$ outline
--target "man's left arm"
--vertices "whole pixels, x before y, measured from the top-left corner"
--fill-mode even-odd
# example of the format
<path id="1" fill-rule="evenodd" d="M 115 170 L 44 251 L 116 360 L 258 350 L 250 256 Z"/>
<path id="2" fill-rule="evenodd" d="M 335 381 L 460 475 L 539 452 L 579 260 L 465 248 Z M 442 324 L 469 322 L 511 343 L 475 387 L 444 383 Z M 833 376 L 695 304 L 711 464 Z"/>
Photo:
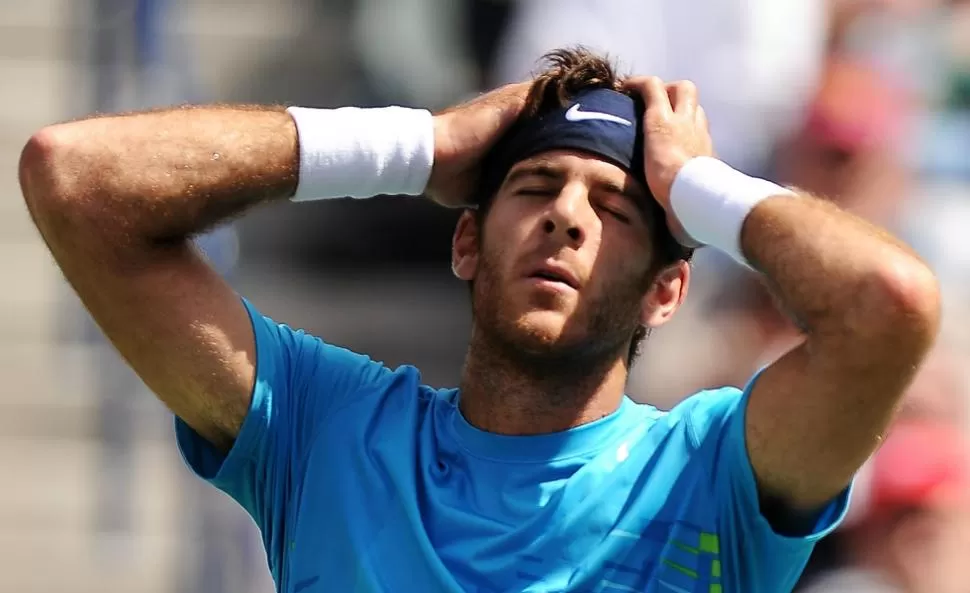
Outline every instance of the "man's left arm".
<path id="1" fill-rule="evenodd" d="M 939 323 L 940 299 L 936 279 L 928 267 L 906 246 L 886 232 L 828 202 L 805 195 L 771 197 L 758 203 L 743 222 L 740 245 L 744 256 L 753 267 L 762 272 L 781 303 L 806 334 L 805 342 L 763 371 L 751 388 L 745 419 L 747 448 L 762 500 L 778 501 L 785 509 L 810 511 L 821 507 L 846 488 L 853 475 L 878 446 L 891 421 L 902 396 L 934 341 Z"/>
<path id="2" fill-rule="evenodd" d="M 685 244 L 709 244 L 761 271 L 781 303 L 807 336 L 805 342 L 763 371 L 749 391 L 744 412 L 744 438 L 762 502 L 780 502 L 784 510 L 809 511 L 820 509 L 846 488 L 855 472 L 877 447 L 904 392 L 933 342 L 939 325 L 940 295 L 934 274 L 909 248 L 886 232 L 824 200 L 794 193 L 764 180 L 748 177 L 715 160 L 706 115 L 698 102 L 697 88 L 687 80 L 667 85 L 654 76 L 629 78 L 624 87 L 644 98 L 644 152 L 646 179 L 654 198 L 666 209 L 670 230 Z"/>

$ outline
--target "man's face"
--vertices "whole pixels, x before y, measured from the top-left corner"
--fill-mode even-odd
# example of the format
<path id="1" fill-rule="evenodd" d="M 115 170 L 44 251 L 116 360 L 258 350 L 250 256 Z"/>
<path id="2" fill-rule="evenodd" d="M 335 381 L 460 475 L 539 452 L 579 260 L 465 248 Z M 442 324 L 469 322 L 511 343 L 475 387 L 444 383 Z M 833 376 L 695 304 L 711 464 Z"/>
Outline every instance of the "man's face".
<path id="1" fill-rule="evenodd" d="M 474 283 L 473 302 L 476 330 L 524 355 L 568 359 L 582 359 L 625 353 L 635 329 L 643 323 L 654 324 L 650 318 L 657 308 L 675 308 L 682 297 L 683 282 L 676 282 L 673 292 L 666 283 L 659 292 L 653 288 L 656 274 L 651 274 L 651 237 L 642 204 L 649 198 L 642 186 L 622 169 L 603 160 L 574 151 L 552 151 L 519 162 L 510 171 L 493 200 L 481 229 L 467 213 L 456 231 L 454 262 L 457 275 Z M 684 265 L 675 275 L 668 272 L 660 276 L 681 278 L 687 269 Z"/>

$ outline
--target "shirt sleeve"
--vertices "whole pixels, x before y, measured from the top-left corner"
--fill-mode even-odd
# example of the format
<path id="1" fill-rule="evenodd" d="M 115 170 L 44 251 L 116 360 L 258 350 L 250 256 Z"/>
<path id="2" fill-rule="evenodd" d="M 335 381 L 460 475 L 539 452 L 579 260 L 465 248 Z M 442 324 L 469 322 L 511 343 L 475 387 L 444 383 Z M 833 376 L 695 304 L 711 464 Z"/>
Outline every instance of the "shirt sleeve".
<path id="1" fill-rule="evenodd" d="M 300 491 L 302 484 L 302 465 L 313 440 L 324 425 L 328 416 L 368 387 L 372 389 L 391 372 L 385 367 L 365 357 L 325 343 L 319 339 L 277 323 L 259 313 L 249 302 L 244 300 L 254 330 L 256 349 L 256 373 L 250 408 L 232 448 L 225 456 L 178 418 L 175 422 L 176 438 L 182 457 L 193 472 L 237 501 L 253 518 L 262 532 L 265 547 L 275 576 L 285 546 L 288 502 Z"/>
<path id="2" fill-rule="evenodd" d="M 757 379 L 757 374 L 743 391 L 733 388 L 726 388 L 700 393 L 688 415 L 692 436 L 712 466 L 713 494 L 719 508 L 719 528 L 726 537 L 722 541 L 738 542 L 737 549 L 722 551 L 726 561 L 734 565 L 738 575 L 756 575 L 759 582 L 787 582 L 793 585 L 804 568 L 816 542 L 836 529 L 844 518 L 848 508 L 850 487 L 833 499 L 818 516 L 814 526 L 802 533 L 784 535 L 777 532 L 764 516 L 761 510 L 755 475 L 748 453 L 746 441 L 745 416 L 752 387 Z M 777 574 L 779 570 L 790 574 Z"/>

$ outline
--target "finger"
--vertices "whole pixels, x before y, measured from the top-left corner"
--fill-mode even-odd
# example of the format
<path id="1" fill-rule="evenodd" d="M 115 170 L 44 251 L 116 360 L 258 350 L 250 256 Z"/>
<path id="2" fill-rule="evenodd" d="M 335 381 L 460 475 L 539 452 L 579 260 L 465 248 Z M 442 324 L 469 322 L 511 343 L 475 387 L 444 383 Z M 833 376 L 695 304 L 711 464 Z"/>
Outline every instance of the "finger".
<path id="1" fill-rule="evenodd" d="M 506 109 L 519 110 L 524 104 L 532 86 L 532 82 L 520 82 L 507 84 L 492 90 L 480 94 L 463 102 L 440 111 L 438 115 L 469 108 L 482 106 L 502 110 Z"/>
<path id="2" fill-rule="evenodd" d="M 709 121 L 706 114 L 706 110 L 699 104 L 696 109 L 695 120 L 702 129 L 709 132 Z"/>
<path id="3" fill-rule="evenodd" d="M 668 117 L 673 111 L 669 96 L 662 80 L 658 77 L 650 76 L 648 77 L 634 77 L 626 80 L 623 85 L 624 90 L 637 94 L 641 97 L 645 104 L 648 117 L 652 115 L 659 117 Z"/>
<path id="4" fill-rule="evenodd" d="M 465 105 L 458 108 L 467 108 L 470 113 L 475 113 L 481 123 L 487 120 L 491 122 L 496 133 L 500 133 L 509 128 L 520 115 L 524 108 L 532 85 L 531 81 L 506 85 L 482 95 Z"/>
<path id="5" fill-rule="evenodd" d="M 672 83 L 667 86 L 668 95 L 676 113 L 687 114 L 691 114 L 697 109 L 698 101 L 698 91 L 696 85 L 691 81 L 687 80 L 683 80 Z"/>
<path id="6" fill-rule="evenodd" d="M 530 82 L 522 82 L 506 85 L 500 89 L 499 95 L 504 103 L 514 111 L 519 112 L 525 105 L 534 85 Z"/>
<path id="7" fill-rule="evenodd" d="M 524 81 L 505 85 L 498 90 L 498 94 L 504 97 L 516 100 L 525 100 L 533 86 L 533 81 Z"/>

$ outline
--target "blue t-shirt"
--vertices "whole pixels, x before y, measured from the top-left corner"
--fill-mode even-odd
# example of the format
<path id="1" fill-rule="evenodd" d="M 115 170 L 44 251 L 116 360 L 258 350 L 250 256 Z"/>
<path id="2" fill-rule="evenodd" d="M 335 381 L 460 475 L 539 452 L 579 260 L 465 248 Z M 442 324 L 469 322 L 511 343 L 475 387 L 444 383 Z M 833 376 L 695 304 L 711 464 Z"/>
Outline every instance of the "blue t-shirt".
<path id="1" fill-rule="evenodd" d="M 746 453 L 744 426 L 745 394 L 733 388 L 697 393 L 667 413 L 625 398 L 617 411 L 604 419 L 560 433 L 535 436 L 506 436 L 483 432 L 468 423 L 457 408 L 458 392 L 423 386 L 416 368 L 391 368 L 269 320 L 247 303 L 256 335 L 257 373 L 251 408 L 231 452 L 225 457 L 178 420 L 176 428 L 180 448 L 191 469 L 243 505 L 259 526 L 276 586 L 283 593 L 364 592 L 477 593 L 546 592 L 779 593 L 792 589 L 815 543 L 841 520 L 847 505 L 847 492 L 832 503 L 811 535 L 794 538 L 777 535 L 761 515 L 753 472 Z"/>

